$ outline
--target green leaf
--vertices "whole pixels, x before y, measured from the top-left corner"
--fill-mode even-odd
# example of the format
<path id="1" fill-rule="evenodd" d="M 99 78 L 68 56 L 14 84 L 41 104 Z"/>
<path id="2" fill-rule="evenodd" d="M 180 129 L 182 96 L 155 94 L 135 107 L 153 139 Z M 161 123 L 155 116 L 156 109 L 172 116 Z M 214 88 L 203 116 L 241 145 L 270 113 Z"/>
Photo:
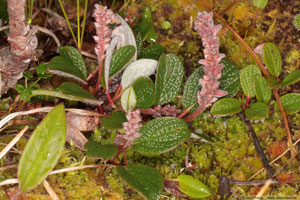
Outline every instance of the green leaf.
<path id="1" fill-rule="evenodd" d="M 123 123 L 127 121 L 126 114 L 124 112 L 120 111 L 119 111 L 111 114 L 110 116 L 106 117 L 102 117 L 101 119 L 101 123 L 104 127 L 104 128 L 112 130 L 121 129 L 123 128 Z"/>
<path id="2" fill-rule="evenodd" d="M 238 113 L 242 111 L 241 104 L 237 99 L 231 98 L 224 98 L 218 101 L 212 106 L 211 110 L 211 114 L 216 115 L 224 116 L 225 115 L 232 115 Z"/>
<path id="3" fill-rule="evenodd" d="M 117 171 L 122 179 L 131 187 L 135 190 L 146 199 L 149 200 L 158 200 L 162 191 L 163 187 L 163 178 L 159 171 L 151 167 L 143 165 L 130 165 L 125 168 L 121 166 L 116 167 Z"/>
<path id="4" fill-rule="evenodd" d="M 129 110 L 133 110 L 135 108 L 136 104 L 136 95 L 134 90 L 133 87 L 130 87 L 128 88 L 122 93 L 121 98 L 121 105 L 124 111 L 127 112 Z"/>
<path id="5" fill-rule="evenodd" d="M 141 127 L 139 131 L 142 137 L 135 139 L 133 149 L 138 152 L 145 155 L 155 155 L 163 153 L 168 151 L 174 148 L 184 141 L 189 138 L 190 132 L 186 122 L 180 119 L 171 117 L 165 117 L 161 118 L 154 119 L 148 122 Z"/>
<path id="6" fill-rule="evenodd" d="M 260 75 L 256 75 L 254 79 L 255 89 L 255 94 L 258 101 L 268 103 L 270 101 L 272 94 L 272 92 L 270 88 L 268 88 L 267 83 L 264 77 Z"/>
<path id="7" fill-rule="evenodd" d="M 197 91 L 201 90 L 201 86 L 199 83 L 199 79 L 203 77 L 204 74 L 203 69 L 202 67 L 199 67 L 192 73 L 186 82 L 184 88 L 182 99 L 182 104 L 185 110 L 194 104 L 195 104 L 191 110 L 189 111 L 193 112 L 198 106 L 199 105 L 197 101 Z"/>
<path id="8" fill-rule="evenodd" d="M 277 77 L 281 73 L 282 69 L 282 60 L 280 52 L 277 46 L 273 43 L 267 43 L 264 45 L 263 52 L 263 59 L 265 64 L 269 71 L 271 75 Z"/>
<path id="9" fill-rule="evenodd" d="M 160 57 L 164 52 L 164 51 L 163 47 L 159 44 L 154 44 L 150 46 L 142 51 L 141 56 L 141 58 L 146 58 L 158 60 Z"/>
<path id="10" fill-rule="evenodd" d="M 21 187 L 20 191 L 23 192 L 27 191 L 35 187 L 43 181 L 56 164 L 63 150 L 65 144 L 66 136 L 66 128 L 65 113 L 64 106 L 61 104 L 52 109 L 43 120 L 36 128 L 30 138 L 25 148 L 20 160 L 18 167 L 18 178 L 20 182 Z"/>
<path id="11" fill-rule="evenodd" d="M 296 70 L 298 71 L 295 71 L 287 75 L 282 82 L 284 83 L 282 84 L 286 86 L 291 85 L 299 81 L 300 79 L 300 70 Z"/>
<path id="12" fill-rule="evenodd" d="M 122 76 L 121 83 L 122 88 L 125 89 L 130 86 L 138 79 L 141 77 L 146 77 L 151 75 L 154 74 L 157 67 L 158 62 L 156 60 L 152 59 L 140 59 L 128 65 L 124 72 Z"/>
<path id="13" fill-rule="evenodd" d="M 281 87 L 284 85 L 281 83 L 273 77 L 269 76 L 271 77 L 269 77 L 266 79 L 268 87 L 272 88 L 272 89 Z"/>
<path id="14" fill-rule="evenodd" d="M 239 91 L 241 87 L 240 80 L 240 69 L 233 63 L 228 60 L 225 59 L 221 61 L 224 65 L 224 66 L 222 70 L 222 77 L 219 79 L 220 81 L 219 89 L 228 92 L 227 97 L 231 97 L 235 96 L 238 91 Z"/>
<path id="15" fill-rule="evenodd" d="M 106 160 L 107 160 L 114 157 L 118 152 L 118 147 L 112 144 L 105 144 L 103 145 L 94 141 L 88 141 L 84 146 L 84 148 L 88 150 L 87 154 L 89 157 L 93 157 L 102 158 Z"/>
<path id="16" fill-rule="evenodd" d="M 122 47 L 113 53 L 112 58 L 110 65 L 109 77 L 111 78 L 113 77 L 126 67 L 129 62 L 133 57 L 135 53 L 135 47 L 131 45 L 127 45 L 127 46 Z"/>
<path id="17" fill-rule="evenodd" d="M 151 107 L 154 103 L 154 84 L 152 80 L 150 78 L 146 77 L 140 77 L 139 79 L 135 81 L 135 82 L 132 86 L 134 90 L 136 95 L 137 107 L 142 109 L 146 109 Z"/>
<path id="18" fill-rule="evenodd" d="M 139 59 L 142 53 L 143 49 L 143 42 L 141 34 L 136 28 L 135 30 L 135 38 L 137 46 L 137 58 Z"/>
<path id="19" fill-rule="evenodd" d="M 25 90 L 20 93 L 20 98 L 25 101 L 30 101 L 31 96 L 32 92 L 32 89 L 30 88 L 26 88 Z"/>
<path id="20" fill-rule="evenodd" d="M 65 47 L 60 47 L 59 51 L 61 55 L 59 56 L 54 57 L 51 61 L 49 65 L 49 69 L 51 69 L 61 71 L 75 76 L 81 79 L 85 80 L 87 76 L 87 72 L 85 64 L 83 59 L 81 55 L 77 49 L 71 46 L 63 46 Z"/>
<path id="21" fill-rule="evenodd" d="M 249 109 L 246 109 L 245 112 L 246 117 L 253 120 L 260 120 L 266 118 L 268 118 L 269 114 L 269 109 L 267 105 L 265 103 L 261 102 L 257 102 L 252 104 L 251 104 Z"/>
<path id="22" fill-rule="evenodd" d="M 267 6 L 268 0 L 253 0 L 253 5 L 258 8 L 261 9 L 265 8 L 266 4 Z"/>
<path id="23" fill-rule="evenodd" d="M 155 30 L 153 25 L 153 21 L 151 12 L 150 8 L 145 8 L 144 13 L 143 11 L 141 22 L 137 23 L 135 27 L 141 34 L 143 42 L 144 41 L 146 40 L 148 43 L 153 42 L 155 42 L 157 38 L 157 34 Z"/>
<path id="24" fill-rule="evenodd" d="M 254 97 L 255 93 L 254 83 L 254 79 L 256 75 L 261 75 L 261 73 L 258 67 L 254 65 L 249 65 L 242 69 L 242 70 L 240 74 L 240 79 L 242 88 L 245 95 L 250 97 Z"/>
<path id="25" fill-rule="evenodd" d="M 185 175 L 181 174 L 183 175 L 178 176 L 179 187 L 180 191 L 188 195 L 193 198 L 206 198 L 210 196 L 211 194 L 209 190 L 205 184 L 189 175 Z"/>
<path id="26" fill-rule="evenodd" d="M 83 89 L 78 85 L 72 82 L 63 82 L 58 88 L 59 90 L 65 94 L 75 96 L 84 98 L 89 99 L 95 100 L 96 99 L 92 94 L 87 91 Z"/>
<path id="27" fill-rule="evenodd" d="M 33 74 L 32 73 L 28 71 L 24 71 L 23 74 L 24 77 L 28 79 L 29 79 L 33 78 Z"/>
<path id="28" fill-rule="evenodd" d="M 162 54 L 161 58 L 160 56 L 157 72 L 155 84 L 155 103 L 158 104 L 164 104 L 173 101 L 176 97 L 180 90 L 183 82 L 183 78 L 184 70 L 183 65 L 180 59 L 176 55 L 172 54 Z"/>
<path id="29" fill-rule="evenodd" d="M 36 73 L 39 75 L 43 74 L 47 71 L 48 67 L 48 66 L 43 63 L 40 63 L 36 68 Z"/>
<path id="30" fill-rule="evenodd" d="M 287 115 L 288 114 L 292 114 L 297 112 L 300 111 L 300 94 L 296 93 L 290 93 L 285 95 L 281 97 L 280 97 L 283 107 Z M 278 111 L 280 111 L 279 107 L 276 101 L 275 105 L 275 109 Z"/>

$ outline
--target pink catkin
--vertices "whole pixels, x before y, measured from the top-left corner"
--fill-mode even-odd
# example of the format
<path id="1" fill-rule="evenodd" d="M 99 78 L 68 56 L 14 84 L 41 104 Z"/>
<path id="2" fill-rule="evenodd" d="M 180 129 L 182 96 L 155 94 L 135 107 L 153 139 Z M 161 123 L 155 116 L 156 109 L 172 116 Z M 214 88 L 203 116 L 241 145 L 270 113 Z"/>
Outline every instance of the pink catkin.
<path id="1" fill-rule="evenodd" d="M 97 43 L 95 49 L 96 54 L 98 58 L 98 63 L 103 62 L 103 61 L 105 57 L 105 52 L 109 45 L 111 35 L 112 31 L 109 27 L 110 23 L 111 24 L 118 20 L 117 19 L 114 13 L 110 10 L 105 7 L 95 4 L 95 9 L 93 15 L 95 19 L 96 35 L 94 38 L 95 42 Z"/>
<path id="2" fill-rule="evenodd" d="M 139 137 L 142 136 L 138 132 L 142 125 L 142 119 L 140 114 L 140 110 L 136 110 L 132 111 L 128 111 L 126 115 L 126 117 L 128 121 L 123 123 L 123 126 L 125 130 L 125 134 L 123 138 L 128 141 L 127 142 L 127 143 L 131 143 L 134 139 Z"/>
<path id="3" fill-rule="evenodd" d="M 196 117 L 201 113 L 209 106 L 216 101 L 218 97 L 221 97 L 227 94 L 227 92 L 218 89 L 220 83 L 217 79 L 221 78 L 222 73 L 221 72 L 224 65 L 220 63 L 222 58 L 226 56 L 219 53 L 219 39 L 217 36 L 217 32 L 223 27 L 220 25 L 214 25 L 213 18 L 213 14 L 205 12 L 201 13 L 199 11 L 197 18 L 195 22 L 195 29 L 200 36 L 201 36 L 204 48 L 204 59 L 199 60 L 199 64 L 203 65 L 204 72 L 204 76 L 199 81 L 202 87 L 201 91 L 198 92 L 197 98 L 199 105 L 195 112 L 188 116 L 185 120 L 190 121 Z"/>

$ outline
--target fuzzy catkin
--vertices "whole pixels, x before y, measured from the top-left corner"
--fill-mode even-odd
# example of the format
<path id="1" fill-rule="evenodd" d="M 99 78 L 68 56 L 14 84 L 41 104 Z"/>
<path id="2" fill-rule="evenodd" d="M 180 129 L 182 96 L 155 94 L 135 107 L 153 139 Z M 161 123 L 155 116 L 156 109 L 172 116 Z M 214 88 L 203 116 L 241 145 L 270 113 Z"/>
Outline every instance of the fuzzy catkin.
<path id="1" fill-rule="evenodd" d="M 95 51 L 98 58 L 98 62 L 102 61 L 105 57 L 105 52 L 109 45 L 109 43 L 111 39 L 111 35 L 112 31 L 109 27 L 109 25 L 117 21 L 116 15 L 109 9 L 106 7 L 101 6 L 97 4 L 95 4 L 95 9 L 93 15 L 95 19 L 96 35 L 95 37 L 94 35 L 94 39 L 96 43 Z"/>
<path id="2" fill-rule="evenodd" d="M 204 72 L 204 76 L 199 81 L 202 87 L 201 91 L 198 92 L 198 103 L 201 105 L 206 105 L 204 109 L 209 106 L 219 98 L 227 94 L 227 91 L 218 90 L 220 82 L 217 79 L 221 78 L 222 72 L 221 73 L 224 64 L 220 63 L 222 58 L 226 55 L 219 53 L 219 39 L 217 36 L 217 32 L 223 27 L 220 25 L 214 25 L 213 18 L 213 14 L 205 12 L 201 13 L 199 11 L 197 18 L 195 22 L 195 29 L 200 36 L 201 36 L 204 48 L 204 59 L 199 60 L 199 64 L 203 65 Z"/>

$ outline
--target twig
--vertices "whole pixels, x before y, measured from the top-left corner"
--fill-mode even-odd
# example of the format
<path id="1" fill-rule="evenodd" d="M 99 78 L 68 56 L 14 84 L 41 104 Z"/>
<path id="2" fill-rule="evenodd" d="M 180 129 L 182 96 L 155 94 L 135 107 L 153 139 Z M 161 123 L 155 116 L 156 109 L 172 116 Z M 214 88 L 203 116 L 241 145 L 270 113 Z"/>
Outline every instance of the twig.
<path id="1" fill-rule="evenodd" d="M 12 113 L 3 118 L 0 122 L 0 129 L 8 122 L 18 116 L 27 115 L 36 113 L 41 112 L 49 112 L 54 108 L 52 107 L 41 107 L 43 108 L 39 108 L 26 111 L 23 111 Z M 95 116 L 102 117 L 107 115 L 100 114 L 95 112 L 87 111 L 79 109 L 66 109 L 66 111 L 69 111 L 77 114 L 84 115 Z"/>
<path id="2" fill-rule="evenodd" d="M 60 198 L 58 196 L 47 181 L 45 180 L 41 183 L 43 183 L 43 185 L 51 198 L 53 199 L 51 200 L 60 200 Z"/>
<path id="3" fill-rule="evenodd" d="M 255 198 L 261 198 L 265 192 L 269 187 L 272 183 L 272 180 L 269 179 L 261 189 L 258 194 L 257 194 Z"/>
<path id="4" fill-rule="evenodd" d="M 231 31 L 236 38 L 237 39 L 238 39 L 245 48 L 249 54 L 253 57 L 254 60 L 258 65 L 265 77 L 270 77 L 270 75 L 268 71 L 266 70 L 264 65 L 259 58 L 247 43 L 240 37 L 236 31 L 234 31 L 232 27 L 219 15 L 214 11 L 212 9 L 212 11 L 216 17 L 217 18 L 220 20 L 223 25 Z M 277 89 L 272 89 L 273 93 L 280 110 L 283 120 L 286 132 L 287 132 L 288 141 L 291 154 L 291 157 L 293 157 L 295 153 L 293 148 L 293 144 L 289 127 L 285 112 L 279 95 Z M 207 4 L 202 0 L 200 0 L 200 1 L 205 8 L 211 10 Z"/>
<path id="5" fill-rule="evenodd" d="M 0 153 L 0 159 L 15 145 L 22 136 L 27 130 L 29 127 L 26 125 L 13 139 Z"/>
<path id="6" fill-rule="evenodd" d="M 90 58 L 97 59 L 97 56 L 93 54 L 80 50 L 81 55 L 83 55 Z"/>
<path id="7" fill-rule="evenodd" d="M 8 24 L 7 26 L 0 27 L 0 32 L 4 30 L 9 29 L 9 28 Z"/>
<path id="8" fill-rule="evenodd" d="M 241 119 L 246 125 L 250 133 L 253 140 L 254 145 L 256 150 L 260 157 L 264 166 L 264 167 L 267 171 L 269 178 L 273 178 L 274 174 L 274 172 L 267 159 L 265 156 L 263 151 L 259 143 L 259 141 L 252 127 L 252 125 L 249 120 L 246 119 L 244 114 L 243 113 L 239 113 L 239 116 Z"/>
<path id="9" fill-rule="evenodd" d="M 281 158 L 283 156 L 288 152 L 289 152 L 289 149 L 288 149 L 279 156 L 270 162 L 270 166 L 271 165 Z M 252 176 L 247 180 L 249 180 L 253 179 L 255 176 L 262 172 L 265 168 L 263 168 L 258 171 Z M 299 139 L 292 145 L 295 146 L 300 142 L 300 139 Z"/>
<path id="10" fill-rule="evenodd" d="M 55 34 L 51 31 L 45 28 L 39 26 L 35 26 L 37 27 L 37 31 L 38 30 L 49 35 L 53 38 L 57 45 L 57 53 L 59 50 L 59 48 L 61 45 L 58 39 Z"/>

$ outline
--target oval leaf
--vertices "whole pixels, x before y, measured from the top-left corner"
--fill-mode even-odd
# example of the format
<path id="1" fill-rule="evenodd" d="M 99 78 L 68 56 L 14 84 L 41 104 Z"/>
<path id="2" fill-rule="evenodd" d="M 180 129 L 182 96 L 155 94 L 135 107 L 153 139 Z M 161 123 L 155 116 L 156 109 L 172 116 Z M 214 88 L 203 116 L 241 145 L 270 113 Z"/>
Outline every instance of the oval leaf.
<path id="1" fill-rule="evenodd" d="M 126 114 L 124 112 L 120 111 L 119 112 L 115 112 L 113 113 L 108 117 L 102 117 L 101 120 L 101 124 L 107 129 L 114 130 L 118 129 L 122 129 L 123 127 L 123 123 L 127 121 Z"/>
<path id="2" fill-rule="evenodd" d="M 155 71 L 157 67 L 158 62 L 156 60 L 152 59 L 140 59 L 136 61 L 128 65 L 128 66 L 125 70 L 122 76 L 121 83 L 123 89 L 124 89 L 132 85 L 138 78 L 143 77 L 147 77 L 155 73 Z"/>
<path id="3" fill-rule="evenodd" d="M 49 69 L 51 69 L 61 71 L 75 76 L 81 79 L 85 80 L 87 76 L 87 72 L 85 64 L 83 59 L 81 55 L 77 49 L 71 46 L 65 46 L 59 48 L 60 56 L 57 56 L 52 59 L 49 65 Z"/>
<path id="4" fill-rule="evenodd" d="M 174 148 L 184 141 L 190 136 L 190 132 L 186 123 L 186 122 L 180 119 L 171 117 L 160 118 L 154 119 L 148 122 L 140 128 L 139 132 L 142 136 L 136 139 L 135 138 L 133 149 L 142 154 L 149 155 L 155 155 L 163 153 L 170 150 Z"/>
<path id="5" fill-rule="evenodd" d="M 110 65 L 109 77 L 111 78 L 113 77 L 126 67 L 127 65 L 133 57 L 135 53 L 135 47 L 131 45 L 127 45 L 127 46 L 122 47 L 113 53 L 112 58 Z"/>
<path id="6" fill-rule="evenodd" d="M 219 89 L 228 92 L 227 97 L 231 97 L 235 96 L 238 91 L 239 91 L 241 87 L 240 80 L 240 69 L 233 63 L 225 59 L 221 61 L 224 65 L 224 67 L 222 69 L 222 76 L 219 80 L 220 82 Z"/>
<path id="7" fill-rule="evenodd" d="M 114 157 L 117 153 L 118 151 L 118 147 L 112 144 L 105 144 L 103 145 L 94 141 L 88 141 L 84 146 L 84 148 L 88 150 L 87 154 L 89 157 L 93 157 L 102 158 L 106 160 L 107 160 Z"/>
<path id="8" fill-rule="evenodd" d="M 269 110 L 268 106 L 264 103 L 260 102 L 255 102 L 257 103 L 251 104 L 249 109 L 246 109 L 245 114 L 247 118 L 254 120 L 260 120 L 266 118 L 268 118 L 269 114 Z"/>
<path id="9" fill-rule="evenodd" d="M 271 75 L 277 77 L 281 73 L 282 67 L 282 60 L 280 52 L 277 46 L 273 43 L 267 43 L 264 45 L 263 52 L 263 59 L 265 64 L 269 71 Z"/>
<path id="10" fill-rule="evenodd" d="M 206 198 L 210 196 L 211 194 L 209 190 L 205 184 L 189 175 L 182 175 L 178 176 L 179 187 L 180 191 L 188 195 L 193 198 Z"/>
<path id="11" fill-rule="evenodd" d="M 163 54 L 160 58 L 156 77 L 155 88 L 155 103 L 158 104 L 164 104 L 170 102 L 175 99 L 182 86 L 184 70 L 183 65 L 179 58 L 176 55 L 172 54 Z"/>
<path id="12" fill-rule="evenodd" d="M 160 57 L 164 52 L 164 51 L 163 47 L 159 44 L 154 44 L 150 46 L 142 51 L 141 56 L 141 58 L 146 58 L 158 60 Z"/>
<path id="13" fill-rule="evenodd" d="M 262 9 L 265 8 L 266 4 L 267 6 L 268 0 L 253 0 L 253 5 L 257 7 L 258 8 Z"/>
<path id="14" fill-rule="evenodd" d="M 267 83 L 265 78 L 260 75 L 256 75 L 254 80 L 255 88 L 255 94 L 258 101 L 268 103 L 270 101 L 272 94 L 272 92 L 270 88 L 268 88 Z"/>
<path id="15" fill-rule="evenodd" d="M 298 112 L 300 109 L 300 94 L 294 93 L 290 93 L 285 95 L 281 97 L 280 97 L 283 107 L 287 115 L 288 114 L 292 114 Z M 277 101 L 275 104 L 275 108 L 277 111 L 281 111 L 280 110 L 278 106 Z"/>
<path id="16" fill-rule="evenodd" d="M 133 110 L 135 108 L 136 104 L 136 97 L 133 87 L 130 87 L 126 89 L 123 93 L 121 97 L 121 105 L 124 111 L 127 112 L 129 110 Z"/>
<path id="17" fill-rule="evenodd" d="M 163 178 L 159 171 L 151 167 L 143 165 L 130 165 L 125 168 L 120 166 L 116 167 L 117 171 L 123 180 L 130 186 L 134 189 L 146 199 L 149 200 L 158 200 L 162 191 L 163 187 Z"/>
<path id="18" fill-rule="evenodd" d="M 184 88 L 184 90 L 182 98 L 182 104 L 185 109 L 186 109 L 195 104 L 193 108 L 189 111 L 193 112 L 198 106 L 199 105 L 197 101 L 197 91 L 201 90 L 201 84 L 199 84 L 200 77 L 201 79 L 204 74 L 203 69 L 202 67 L 199 67 L 192 73 L 186 82 Z"/>
<path id="19" fill-rule="evenodd" d="M 225 115 L 230 115 L 238 113 L 242 111 L 241 104 L 237 99 L 231 98 L 225 98 L 218 101 L 212 106 L 211 110 L 211 114 L 216 115 L 224 116 Z"/>
<path id="20" fill-rule="evenodd" d="M 296 70 L 298 71 L 295 71 L 291 73 L 287 76 L 284 78 L 283 83 L 285 86 L 291 85 L 299 81 L 300 79 L 300 70 Z"/>
<path id="21" fill-rule="evenodd" d="M 154 103 L 154 84 L 152 80 L 150 78 L 146 77 L 141 77 L 137 80 L 136 80 L 132 87 L 133 87 L 136 95 L 137 105 L 138 108 L 145 109 L 150 108 Z"/>
<path id="22" fill-rule="evenodd" d="M 57 106 L 50 112 L 47 115 L 43 120 L 36 128 L 31 136 L 29 141 L 25 148 L 20 160 L 18 170 L 18 178 L 20 182 L 21 186 L 20 192 L 24 192 L 35 187 L 43 181 L 47 176 L 49 172 L 53 169 L 57 162 L 63 150 L 65 144 L 66 136 L 66 126 L 65 113 L 64 106 L 61 104 Z"/>
<path id="23" fill-rule="evenodd" d="M 87 91 L 83 89 L 78 85 L 72 82 L 63 82 L 58 88 L 59 90 L 65 94 L 72 95 L 72 96 L 76 96 L 88 99 L 92 99 L 94 100 L 96 99 L 92 94 Z"/>
<path id="24" fill-rule="evenodd" d="M 249 65 L 242 69 L 240 76 L 240 79 L 242 88 L 245 95 L 250 97 L 254 97 L 255 93 L 254 84 L 254 79 L 256 75 L 261 75 L 261 73 L 258 67 L 254 65 Z"/>

